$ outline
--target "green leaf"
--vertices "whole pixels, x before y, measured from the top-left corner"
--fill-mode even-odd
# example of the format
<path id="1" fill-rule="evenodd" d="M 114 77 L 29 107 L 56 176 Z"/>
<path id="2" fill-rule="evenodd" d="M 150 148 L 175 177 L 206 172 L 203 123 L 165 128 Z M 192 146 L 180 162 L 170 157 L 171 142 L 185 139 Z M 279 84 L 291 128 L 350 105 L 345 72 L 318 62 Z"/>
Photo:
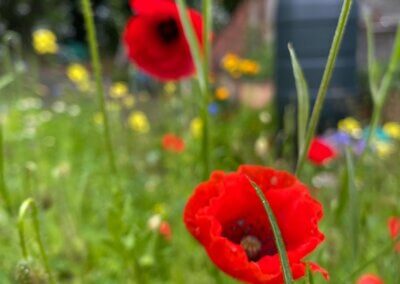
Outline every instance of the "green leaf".
<path id="1" fill-rule="evenodd" d="M 291 44 L 288 44 L 288 48 L 290 53 L 293 71 L 296 85 L 298 105 L 297 116 L 298 117 L 297 121 L 298 125 L 297 124 L 298 130 L 298 145 L 299 155 L 303 151 L 307 128 L 308 121 L 309 117 L 310 107 L 309 92 L 307 82 L 304 76 L 304 74 L 297 57 L 294 49 Z"/>
<path id="2" fill-rule="evenodd" d="M 293 279 L 286 250 L 284 242 L 278 225 L 275 216 L 271 207 L 260 187 L 253 181 L 248 177 L 250 183 L 255 190 L 262 203 L 271 225 L 279 255 L 281 263 L 283 273 L 284 277 L 284 283 L 289 284 L 293 283 Z"/>

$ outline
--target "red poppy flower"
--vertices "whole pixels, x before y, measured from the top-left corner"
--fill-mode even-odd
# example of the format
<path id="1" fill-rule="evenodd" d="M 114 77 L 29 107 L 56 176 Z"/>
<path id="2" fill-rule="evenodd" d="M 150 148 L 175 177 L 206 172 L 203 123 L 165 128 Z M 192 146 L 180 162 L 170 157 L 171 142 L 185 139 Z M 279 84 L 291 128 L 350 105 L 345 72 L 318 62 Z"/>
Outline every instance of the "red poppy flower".
<path id="1" fill-rule="evenodd" d="M 400 218 L 398 217 L 390 217 L 388 221 L 388 225 L 390 236 L 391 236 L 393 240 L 400 236 Z M 400 252 L 400 242 L 396 244 L 396 251 L 399 252 Z"/>
<path id="2" fill-rule="evenodd" d="M 362 276 L 357 280 L 357 284 L 384 284 L 383 280 L 378 277 L 378 276 L 371 274 L 366 274 Z"/>
<path id="3" fill-rule="evenodd" d="M 311 143 L 310 149 L 308 155 L 308 159 L 314 164 L 319 166 L 327 164 L 337 156 L 337 152 L 335 148 L 330 145 L 320 138 L 314 138 Z"/>
<path id="4" fill-rule="evenodd" d="M 318 223 L 323 216 L 322 205 L 312 198 L 307 188 L 293 176 L 285 172 L 259 166 L 241 166 L 237 172 L 228 174 L 218 171 L 214 172 L 209 180 L 199 185 L 187 203 L 184 213 L 184 221 L 188 230 L 204 247 L 212 261 L 222 270 L 233 277 L 249 283 L 283 284 L 283 277 L 278 253 L 269 221 L 261 202 L 249 182 L 249 178 L 258 184 L 263 191 L 273 210 L 282 234 L 287 251 L 293 277 L 297 279 L 304 276 L 307 264 L 303 259 L 310 253 L 324 240 L 324 235 L 318 230 Z M 309 263 L 311 269 L 322 273 L 327 279 L 328 273 L 314 263 Z"/>
<path id="5" fill-rule="evenodd" d="M 185 144 L 183 139 L 173 134 L 165 134 L 162 139 L 162 144 L 164 149 L 167 151 L 178 153 L 179 153 L 183 152 L 185 148 Z"/>
<path id="6" fill-rule="evenodd" d="M 195 70 L 189 46 L 185 36 L 178 12 L 177 5 L 172 0 L 132 0 L 131 5 L 135 14 L 129 21 L 125 29 L 124 36 L 124 40 L 129 58 L 139 66 L 144 71 L 162 80 L 174 80 L 189 76 L 194 74 Z M 189 9 L 189 14 L 196 34 L 200 43 L 202 39 L 202 19 L 200 14 L 194 10 Z"/>
<path id="7" fill-rule="evenodd" d="M 165 240 L 170 241 L 172 238 L 172 231 L 170 226 L 168 222 L 164 221 L 160 224 L 159 231 L 159 233 L 163 236 Z"/>

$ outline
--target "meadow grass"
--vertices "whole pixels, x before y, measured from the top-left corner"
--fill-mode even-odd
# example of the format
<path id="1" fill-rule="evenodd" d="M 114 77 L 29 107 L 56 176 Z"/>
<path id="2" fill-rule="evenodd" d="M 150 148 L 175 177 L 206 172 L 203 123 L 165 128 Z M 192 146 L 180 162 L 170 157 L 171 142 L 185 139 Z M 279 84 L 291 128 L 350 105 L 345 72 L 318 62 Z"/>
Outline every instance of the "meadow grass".
<path id="1" fill-rule="evenodd" d="M 211 160 L 213 169 L 233 171 L 241 164 L 261 164 L 292 172 L 298 162 L 291 150 L 310 142 L 308 138 L 299 142 L 289 138 L 296 136 L 292 127 L 287 127 L 284 152 L 275 137 L 279 119 L 274 113 L 273 104 L 261 110 L 251 109 L 234 101 L 226 102 L 219 114 L 212 116 L 207 113 L 206 104 L 210 89 L 208 78 L 201 72 L 199 82 L 181 83 L 174 92 L 168 94 L 160 87 L 158 94 L 137 93 L 135 107 L 125 107 L 121 100 L 102 96 L 100 72 L 97 73 L 97 92 L 79 90 L 64 77 L 58 84 L 58 96 L 48 94 L 47 87 L 40 82 L 33 59 L 27 61 L 27 69 L 21 72 L 12 61 L 1 75 L 0 94 L 0 112 L 3 146 L 1 155 L 3 179 L 0 215 L 0 283 L 45 283 L 53 278 L 60 283 L 237 283 L 213 266 L 203 249 L 187 232 L 182 221 L 182 212 L 188 197 L 199 182 L 203 181 Z M 384 159 L 370 150 L 361 159 L 349 151 L 327 166 L 315 167 L 300 156 L 302 182 L 309 185 L 313 196 L 324 205 L 324 217 L 321 228 L 327 239 L 310 258 L 329 271 L 332 283 L 352 283 L 362 274 L 368 272 L 379 274 L 387 283 L 400 283 L 400 254 L 394 251 L 394 243 L 388 232 L 387 221 L 390 216 L 400 216 L 400 175 L 398 142 L 394 142 L 397 150 Z M 168 132 L 178 133 L 186 142 L 186 150 L 180 154 L 167 152 L 161 145 L 162 136 Z M 150 131 L 143 133 L 132 130 L 129 124 L 129 114 L 137 110 L 145 111 L 149 118 Z M 191 121 L 199 115 L 208 119 L 212 130 L 206 142 L 191 129 Z M 149 226 L 149 220 L 157 214 L 172 226 L 172 238 L 168 240 Z M 261 136 L 270 144 L 261 155 L 255 148 L 256 142 Z M 302 279 L 298 283 L 325 283 L 320 274 Z M 195 96 L 199 85 L 204 101 L 200 102 Z M 103 120 L 98 118 L 99 110 L 96 99 L 100 102 Z M 259 118 L 264 114 L 270 115 L 270 122 Z M 309 129 L 309 137 L 313 138 L 315 129 Z M 205 70 L 209 68 L 199 61 Z M 210 158 L 204 159 L 205 151 Z"/>

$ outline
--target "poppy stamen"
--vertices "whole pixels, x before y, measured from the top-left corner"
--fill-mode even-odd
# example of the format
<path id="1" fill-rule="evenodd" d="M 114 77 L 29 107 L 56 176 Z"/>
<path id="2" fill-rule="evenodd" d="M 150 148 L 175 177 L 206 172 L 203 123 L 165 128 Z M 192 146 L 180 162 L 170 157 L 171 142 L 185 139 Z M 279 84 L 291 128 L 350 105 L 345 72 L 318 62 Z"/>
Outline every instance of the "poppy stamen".
<path id="1" fill-rule="evenodd" d="M 256 237 L 250 235 L 246 235 L 248 236 L 243 237 L 240 243 L 241 247 L 242 246 L 246 253 L 250 261 L 251 260 L 256 260 L 259 253 L 260 253 L 262 246 L 262 244 L 260 240 Z"/>
<path id="2" fill-rule="evenodd" d="M 173 19 L 171 18 L 166 20 L 159 23 L 157 27 L 157 31 L 163 42 L 168 44 L 173 42 L 179 38 L 179 30 L 177 22 Z"/>

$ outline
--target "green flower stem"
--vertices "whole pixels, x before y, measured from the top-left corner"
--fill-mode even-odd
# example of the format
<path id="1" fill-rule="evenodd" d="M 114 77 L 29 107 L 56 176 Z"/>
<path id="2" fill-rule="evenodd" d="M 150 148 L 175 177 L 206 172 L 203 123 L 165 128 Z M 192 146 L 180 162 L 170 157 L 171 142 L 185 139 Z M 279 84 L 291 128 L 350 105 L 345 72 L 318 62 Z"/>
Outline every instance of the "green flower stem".
<path id="1" fill-rule="evenodd" d="M 178 9 L 186 37 L 188 41 L 191 52 L 197 72 L 197 79 L 199 86 L 202 99 L 200 105 L 200 115 L 203 123 L 202 136 L 202 149 L 203 179 L 207 178 L 209 174 L 211 166 L 210 153 L 210 140 L 209 119 L 208 108 L 210 93 L 210 87 L 208 78 L 210 66 L 211 39 L 212 21 L 212 0 L 203 0 L 203 16 L 204 20 L 203 33 L 204 50 L 202 51 L 188 14 L 186 2 L 183 0 L 177 0 Z"/>
<path id="2" fill-rule="evenodd" d="M 382 80 L 381 84 L 379 88 L 376 87 L 375 78 L 374 74 L 370 73 L 370 82 L 371 90 L 373 101 L 373 112 L 370 125 L 370 128 L 366 142 L 366 150 L 370 149 L 373 137 L 375 132 L 379 125 L 381 119 L 382 113 L 383 108 L 388 96 L 390 88 L 392 85 L 395 73 L 400 64 L 400 24 L 399 24 L 396 35 L 392 54 L 390 60 L 389 67 Z M 370 53 L 374 52 L 373 51 L 373 42 L 370 38 L 369 47 Z M 372 53 L 369 57 L 369 61 L 372 61 L 373 55 Z M 369 29 L 372 27 L 368 26 L 367 26 L 369 30 L 368 34 L 373 32 Z M 374 62 L 369 62 L 370 69 Z"/>
<path id="3" fill-rule="evenodd" d="M 23 257 L 26 261 L 29 257 L 26 245 L 25 232 L 25 228 L 24 224 L 25 222 L 25 218 L 28 212 L 28 210 L 30 207 L 32 211 L 33 224 L 36 240 L 38 244 L 43 263 L 44 266 L 49 278 L 49 283 L 56 283 L 52 275 L 50 268 L 48 259 L 43 243 L 40 232 L 40 224 L 38 216 L 38 211 L 36 203 L 34 199 L 28 197 L 22 204 L 19 210 L 18 221 L 18 230 L 20 242 L 20 245 L 22 252 Z"/>
<path id="4" fill-rule="evenodd" d="M 305 141 L 304 146 L 297 164 L 296 174 L 300 175 L 306 159 L 308 152 L 310 148 L 311 142 L 315 134 L 316 130 L 327 93 L 330 81 L 332 77 L 336 61 L 340 48 L 341 44 L 352 6 L 353 0 L 345 0 L 343 4 L 341 12 L 335 34 L 329 54 L 327 62 L 320 86 L 310 120 L 308 129 Z"/>
<path id="5" fill-rule="evenodd" d="M 2 121 L 0 121 L 0 193 L 3 199 L 8 212 L 11 216 L 12 212 L 12 206 L 10 198 L 5 180 L 4 165 L 4 149 L 3 128 Z"/>
<path id="6" fill-rule="evenodd" d="M 271 225 L 274 236 L 275 241 L 278 251 L 281 263 L 283 273 L 284 277 L 284 283 L 289 284 L 293 283 L 293 279 L 287 254 L 285 246 L 279 227 L 272 209 L 264 194 L 258 185 L 248 177 L 250 183 L 256 192 L 258 196 L 262 203 Z"/>
<path id="7" fill-rule="evenodd" d="M 111 136 L 110 129 L 110 124 L 106 107 L 105 94 L 104 87 L 102 81 L 102 68 L 99 55 L 99 51 L 92 9 L 91 5 L 90 0 L 81 0 L 82 7 L 87 33 L 87 37 L 89 45 L 91 57 L 92 65 L 93 66 L 96 84 L 96 91 L 98 99 L 100 106 L 100 110 L 103 116 L 104 121 L 103 122 L 103 133 L 105 142 L 105 146 L 108 157 L 108 161 L 110 169 L 115 178 L 117 175 L 117 168 L 115 160 L 115 155 L 113 149 Z"/>

